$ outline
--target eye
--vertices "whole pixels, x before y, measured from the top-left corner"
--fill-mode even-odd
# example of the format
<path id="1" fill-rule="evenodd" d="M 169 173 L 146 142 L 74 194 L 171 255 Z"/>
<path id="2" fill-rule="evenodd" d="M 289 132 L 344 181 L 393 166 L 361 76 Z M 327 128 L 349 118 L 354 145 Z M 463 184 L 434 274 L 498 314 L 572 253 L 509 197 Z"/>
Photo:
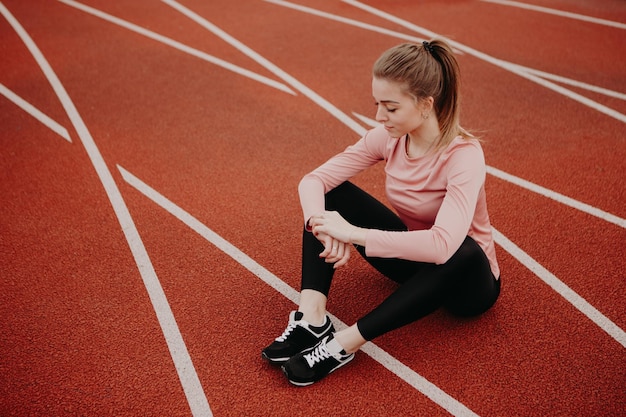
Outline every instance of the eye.
<path id="1" fill-rule="evenodd" d="M 392 107 L 392 108 L 385 106 L 384 105 L 385 110 L 390 113 L 394 113 L 397 109 Z M 376 107 L 377 107 L 382 103 L 376 102 L 375 102 L 374 105 Z"/>

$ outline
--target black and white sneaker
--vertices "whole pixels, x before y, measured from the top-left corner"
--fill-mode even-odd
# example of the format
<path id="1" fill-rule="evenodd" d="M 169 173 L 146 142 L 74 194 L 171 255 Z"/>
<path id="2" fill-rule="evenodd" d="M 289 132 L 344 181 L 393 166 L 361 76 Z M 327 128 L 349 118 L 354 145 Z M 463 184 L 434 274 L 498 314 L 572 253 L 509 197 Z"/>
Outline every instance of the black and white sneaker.
<path id="1" fill-rule="evenodd" d="M 289 323 L 282 335 L 278 337 L 267 347 L 261 353 L 262 358 L 274 364 L 282 364 L 298 353 L 313 347 L 323 338 L 331 334 L 335 331 L 333 324 L 328 316 L 325 317 L 325 322 L 320 326 L 314 326 L 303 319 L 303 313 L 298 311 L 291 311 L 289 318 Z"/>
<path id="2" fill-rule="evenodd" d="M 315 347 L 300 353 L 294 356 L 281 367 L 287 377 L 290 383 L 299 386 L 306 386 L 318 381 L 339 368 L 349 363 L 355 357 L 354 353 L 347 353 L 335 339 L 330 335 L 321 340 Z"/>

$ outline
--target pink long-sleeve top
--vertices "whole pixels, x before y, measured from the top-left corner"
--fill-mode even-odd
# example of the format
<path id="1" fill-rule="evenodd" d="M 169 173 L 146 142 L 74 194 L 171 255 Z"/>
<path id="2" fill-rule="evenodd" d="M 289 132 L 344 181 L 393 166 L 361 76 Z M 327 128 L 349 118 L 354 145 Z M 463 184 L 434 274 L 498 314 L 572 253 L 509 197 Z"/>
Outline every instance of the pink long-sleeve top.
<path id="1" fill-rule="evenodd" d="M 367 256 L 380 257 L 392 257 L 439 264 L 445 263 L 457 250 L 468 235 L 476 241 L 486 254 L 495 277 L 499 278 L 500 274 L 487 207 L 484 187 L 486 168 L 482 148 L 477 140 L 457 137 L 442 151 L 416 158 L 408 158 L 406 151 L 406 136 L 392 139 L 381 125 L 371 130 L 355 144 L 350 146 L 304 177 L 299 184 L 299 193 L 305 221 L 313 215 L 324 212 L 324 194 L 365 169 L 381 161 L 386 161 L 386 197 L 408 229 L 403 231 L 368 230 L 365 248 Z"/>

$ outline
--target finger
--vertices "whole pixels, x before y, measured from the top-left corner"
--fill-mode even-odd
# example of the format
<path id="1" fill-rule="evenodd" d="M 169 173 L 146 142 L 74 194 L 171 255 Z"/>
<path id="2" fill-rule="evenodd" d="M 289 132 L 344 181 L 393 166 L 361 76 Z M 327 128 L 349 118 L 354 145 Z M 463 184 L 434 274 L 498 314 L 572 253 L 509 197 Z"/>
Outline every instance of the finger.
<path id="1" fill-rule="evenodd" d="M 350 250 L 350 249 L 349 245 L 343 242 L 339 242 L 337 253 L 334 259 L 335 262 L 339 262 L 347 256 L 349 256 Z"/>
<path id="2" fill-rule="evenodd" d="M 342 258 L 345 250 L 345 244 L 342 242 L 335 239 L 333 239 L 332 242 L 331 246 L 331 250 L 326 260 L 330 263 L 334 263 Z"/>
<path id="3" fill-rule="evenodd" d="M 322 251 L 319 256 L 322 257 L 326 258 L 330 255 L 332 250 L 333 240 L 330 236 L 324 236 L 324 238 L 320 241 L 323 243 L 324 247 L 323 253 Z"/>
<path id="4" fill-rule="evenodd" d="M 315 236 L 324 235 L 325 233 L 325 227 L 321 224 L 319 222 L 315 223 L 311 222 L 310 224 L 312 225 L 311 228 L 312 232 Z"/>
<path id="5" fill-rule="evenodd" d="M 347 264 L 350 258 L 350 255 L 351 253 L 348 246 L 346 249 L 341 259 L 336 262 L 333 267 L 336 269 L 343 266 Z"/>
<path id="6" fill-rule="evenodd" d="M 316 217 L 311 217 L 309 220 L 309 224 L 313 229 L 317 226 L 319 226 L 319 222 Z"/>
<path id="7" fill-rule="evenodd" d="M 348 259 L 346 258 L 344 258 L 334 263 L 333 268 L 333 269 L 337 269 L 341 267 L 346 265 L 348 263 Z"/>
<path id="8" fill-rule="evenodd" d="M 341 242 L 340 241 L 338 246 L 337 253 L 337 257 L 338 259 L 342 259 L 345 255 L 346 249 L 346 247 L 345 243 Z"/>
<path id="9" fill-rule="evenodd" d="M 326 257 L 326 262 L 328 263 L 332 263 L 336 262 L 339 258 L 338 256 L 339 246 L 339 242 L 333 239 L 330 245 L 330 250 L 327 256 Z"/>
<path id="10" fill-rule="evenodd" d="M 310 218 L 309 223 L 312 227 L 321 225 L 321 224 L 323 220 L 321 215 L 315 215 Z"/>

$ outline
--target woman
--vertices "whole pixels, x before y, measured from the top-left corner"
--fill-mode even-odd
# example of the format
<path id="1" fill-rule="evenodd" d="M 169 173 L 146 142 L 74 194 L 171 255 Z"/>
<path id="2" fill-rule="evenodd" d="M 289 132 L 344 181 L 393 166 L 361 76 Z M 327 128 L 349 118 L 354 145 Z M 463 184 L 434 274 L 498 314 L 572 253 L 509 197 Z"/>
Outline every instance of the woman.
<path id="1" fill-rule="evenodd" d="M 292 384 L 302 386 L 314 383 L 352 360 L 356 351 L 367 341 L 424 317 L 442 306 L 461 316 L 479 315 L 489 309 L 500 295 L 500 276 L 486 203 L 484 185 L 486 169 L 480 142 L 459 125 L 459 67 L 449 45 L 439 39 L 419 45 L 403 44 L 384 52 L 374 65 L 372 87 L 377 109 L 376 118 L 381 125 L 369 131 L 363 138 L 304 177 L 299 184 L 299 194 L 305 222 L 303 237 L 302 282 L 298 310 L 291 312 L 287 329 L 261 352 L 264 359 L 279 364 Z M 352 245 L 375 269 L 401 285 L 388 298 L 349 328 L 336 332 L 326 312 L 326 303 L 334 271 L 349 261 Z M 385 161 L 386 194 L 396 213 L 347 180 L 380 161 Z"/>

